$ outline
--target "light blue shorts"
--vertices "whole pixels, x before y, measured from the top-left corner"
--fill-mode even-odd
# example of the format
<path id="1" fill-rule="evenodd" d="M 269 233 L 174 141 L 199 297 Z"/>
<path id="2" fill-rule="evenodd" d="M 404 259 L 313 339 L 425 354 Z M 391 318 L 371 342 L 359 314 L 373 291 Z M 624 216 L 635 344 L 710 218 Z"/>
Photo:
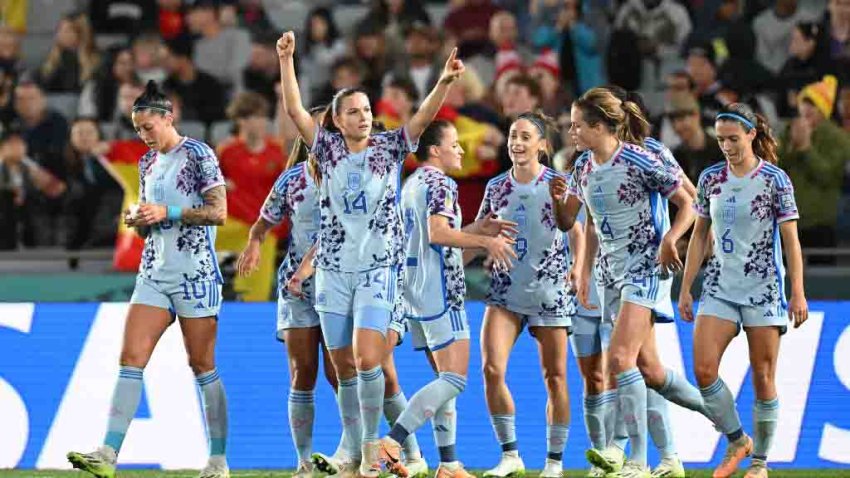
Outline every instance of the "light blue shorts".
<path id="1" fill-rule="evenodd" d="M 173 315 L 182 318 L 194 318 L 217 317 L 220 311 L 221 303 L 222 284 L 214 280 L 193 282 L 173 283 L 151 280 L 141 277 L 137 277 L 135 288 L 130 300 L 130 304 L 139 304 L 153 306 L 167 310 Z"/>
<path id="2" fill-rule="evenodd" d="M 636 279 L 626 282 L 602 287 L 600 291 L 602 314 L 603 319 L 610 322 L 615 322 L 619 314 L 622 302 L 629 302 L 650 309 L 653 313 L 655 323 L 662 323 L 673 322 L 675 317 L 671 298 L 672 279 L 660 279 L 657 275 L 641 279 Z"/>
<path id="3" fill-rule="evenodd" d="M 608 349 L 613 328 L 613 323 L 610 321 L 603 321 L 601 317 L 597 316 L 590 316 L 578 315 L 573 318 L 570 339 L 572 349 L 576 358 L 588 357 L 599 354 Z"/>
<path id="4" fill-rule="evenodd" d="M 431 320 L 422 320 L 410 319 L 409 324 L 414 350 L 420 351 L 429 350 L 433 352 L 442 349 L 456 341 L 470 338 L 469 325 L 465 310 L 453 310 L 449 309 L 443 315 Z"/>
<path id="5" fill-rule="evenodd" d="M 788 316 L 787 309 L 780 303 L 770 304 L 762 306 L 755 306 L 743 305 L 717 298 L 704 294 L 701 298 L 697 316 L 712 316 L 738 324 L 738 334 L 742 328 L 775 326 L 780 328 L 780 334 L 784 334 L 787 330 L 788 322 Z"/>
<path id="6" fill-rule="evenodd" d="M 278 340 L 284 341 L 284 330 L 289 329 L 308 328 L 320 326 L 319 316 L 312 304 L 308 301 L 297 299 L 278 299 L 277 304 L 277 324 L 276 335 Z"/>
<path id="7" fill-rule="evenodd" d="M 385 335 L 391 321 L 393 312 L 397 306 L 396 293 L 399 289 L 398 285 L 398 268 L 393 267 L 353 273 L 317 269 L 315 286 L 316 296 L 315 308 L 319 315 L 325 342 L 330 351 L 352 345 L 354 329 L 359 328 L 375 330 Z"/>
<path id="8" fill-rule="evenodd" d="M 529 334 L 534 336 L 533 327 L 543 327 L 566 328 L 569 335 L 572 322 L 572 315 L 558 316 L 546 316 L 534 314 L 526 314 L 516 311 L 504 306 L 492 304 L 487 306 L 502 308 L 513 314 L 520 321 L 520 325 L 522 329 L 528 328 Z"/>

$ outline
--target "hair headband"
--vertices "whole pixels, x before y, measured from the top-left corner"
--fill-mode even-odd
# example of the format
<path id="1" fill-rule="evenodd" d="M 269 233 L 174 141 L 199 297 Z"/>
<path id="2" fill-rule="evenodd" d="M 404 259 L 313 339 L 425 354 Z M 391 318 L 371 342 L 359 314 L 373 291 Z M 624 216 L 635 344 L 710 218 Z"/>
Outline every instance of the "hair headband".
<path id="1" fill-rule="evenodd" d="M 728 118 L 733 119 L 741 123 L 746 126 L 748 130 L 756 128 L 752 122 L 742 115 L 735 113 L 724 112 L 726 113 L 721 113 L 717 114 L 716 119 L 718 120 L 724 118 Z"/>
<path id="2" fill-rule="evenodd" d="M 143 110 L 153 110 L 160 111 L 166 113 L 173 113 L 172 109 L 158 106 L 152 106 L 141 104 L 143 105 L 134 105 L 131 112 L 135 112 Z"/>
<path id="3" fill-rule="evenodd" d="M 546 137 L 546 128 L 544 123 L 541 119 L 534 115 L 528 114 L 523 114 L 516 119 L 524 119 L 530 122 L 537 128 L 539 132 L 541 137 L 545 139 Z"/>

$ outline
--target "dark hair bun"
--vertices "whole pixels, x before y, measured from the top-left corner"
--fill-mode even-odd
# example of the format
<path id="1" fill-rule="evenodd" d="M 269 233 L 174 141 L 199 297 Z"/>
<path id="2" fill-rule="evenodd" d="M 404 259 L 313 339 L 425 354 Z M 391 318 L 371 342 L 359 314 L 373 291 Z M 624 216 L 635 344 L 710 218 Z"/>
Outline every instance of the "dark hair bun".
<path id="1" fill-rule="evenodd" d="M 145 110 L 162 114 L 173 112 L 173 106 L 171 102 L 159 88 L 154 80 L 149 80 L 142 95 L 135 100 L 133 107 L 133 112 Z"/>

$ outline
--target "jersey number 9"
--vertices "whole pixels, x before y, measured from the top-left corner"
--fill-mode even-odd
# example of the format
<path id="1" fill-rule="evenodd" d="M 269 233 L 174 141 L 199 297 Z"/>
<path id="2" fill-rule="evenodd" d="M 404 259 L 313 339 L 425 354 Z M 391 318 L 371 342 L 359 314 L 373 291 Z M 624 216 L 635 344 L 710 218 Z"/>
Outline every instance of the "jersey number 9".
<path id="1" fill-rule="evenodd" d="M 528 251 L 528 247 L 527 240 L 521 237 L 516 238 L 515 248 L 519 261 L 522 261 Z"/>

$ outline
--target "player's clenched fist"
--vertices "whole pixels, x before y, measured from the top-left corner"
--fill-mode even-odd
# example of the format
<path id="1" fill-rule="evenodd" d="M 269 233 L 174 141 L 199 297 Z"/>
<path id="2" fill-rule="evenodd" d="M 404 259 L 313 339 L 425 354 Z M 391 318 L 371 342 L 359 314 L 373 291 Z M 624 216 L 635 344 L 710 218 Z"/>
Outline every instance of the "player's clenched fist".
<path id="1" fill-rule="evenodd" d="M 295 45 L 295 36 L 292 31 L 284 32 L 277 42 L 276 46 L 277 52 L 280 58 L 288 57 L 292 57 L 294 55 Z"/>
<path id="2" fill-rule="evenodd" d="M 562 177 L 557 176 L 551 180 L 550 179 L 549 185 L 550 195 L 554 201 L 562 202 L 567 191 L 567 187 L 566 180 Z"/>

